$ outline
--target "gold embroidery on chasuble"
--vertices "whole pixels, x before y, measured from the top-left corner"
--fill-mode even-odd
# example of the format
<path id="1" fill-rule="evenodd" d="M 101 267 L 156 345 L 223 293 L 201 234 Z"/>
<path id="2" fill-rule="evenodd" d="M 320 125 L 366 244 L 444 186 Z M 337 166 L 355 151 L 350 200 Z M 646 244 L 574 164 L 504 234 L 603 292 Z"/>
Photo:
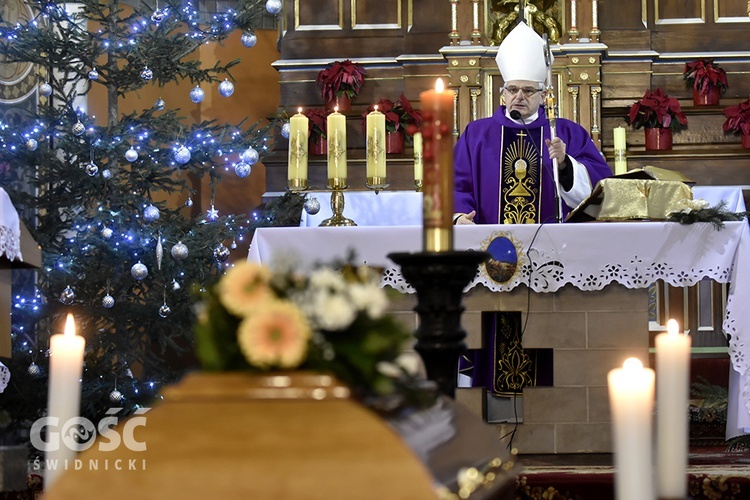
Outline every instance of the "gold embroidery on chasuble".
<path id="1" fill-rule="evenodd" d="M 525 130 L 519 130 L 503 127 L 501 146 L 501 175 L 498 224 L 524 224 L 537 223 L 539 219 L 539 210 L 541 195 L 540 177 L 541 167 L 541 160 L 537 148 Z"/>

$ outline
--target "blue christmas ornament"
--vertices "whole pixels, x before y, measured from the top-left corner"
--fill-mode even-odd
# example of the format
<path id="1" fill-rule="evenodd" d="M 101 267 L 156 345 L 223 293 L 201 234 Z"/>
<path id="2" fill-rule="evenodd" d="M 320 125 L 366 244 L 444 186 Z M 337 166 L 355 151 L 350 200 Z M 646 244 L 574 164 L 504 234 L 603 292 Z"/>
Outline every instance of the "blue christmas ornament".
<path id="1" fill-rule="evenodd" d="M 191 157 L 191 152 L 186 146 L 180 146 L 174 150 L 174 158 L 177 163 L 183 165 L 190 161 Z"/>
<path id="2" fill-rule="evenodd" d="M 153 77 L 153 73 L 146 65 L 142 71 L 141 70 L 140 76 L 143 80 L 148 81 L 150 81 Z"/>
<path id="3" fill-rule="evenodd" d="M 160 211 L 157 207 L 153 205 L 149 205 L 144 209 L 143 216 L 146 221 L 151 222 L 159 219 L 160 215 Z"/>
<path id="4" fill-rule="evenodd" d="M 205 96 L 205 92 L 198 86 L 195 86 L 190 92 L 190 100 L 194 103 L 198 103 L 202 102 Z"/>
<path id="5" fill-rule="evenodd" d="M 98 72 L 95 67 L 88 73 L 89 80 L 97 80 L 99 76 Z"/>
<path id="6" fill-rule="evenodd" d="M 141 280 L 148 276 L 148 267 L 143 264 L 139 261 L 131 267 L 131 276 L 137 280 Z"/>
<path id="7" fill-rule="evenodd" d="M 251 173 L 252 167 L 248 164 L 244 162 L 240 162 L 235 165 L 234 170 L 237 176 L 241 178 L 245 178 Z"/>
<path id="8" fill-rule="evenodd" d="M 224 81 L 219 84 L 219 92 L 223 97 L 227 97 L 231 96 L 234 92 L 234 85 L 227 79 L 224 80 Z"/>
<path id="9" fill-rule="evenodd" d="M 278 14 L 282 9 L 282 4 L 281 0 L 267 0 L 266 5 L 266 10 L 271 14 Z"/>
<path id="10" fill-rule="evenodd" d="M 26 147 L 28 151 L 34 151 L 38 148 L 38 143 L 35 139 L 31 138 L 29 139 L 28 139 L 26 143 Z"/>
<path id="11" fill-rule="evenodd" d="M 259 158 L 259 154 L 254 148 L 250 147 L 244 151 L 240 154 L 240 159 L 244 162 L 250 165 L 253 165 L 258 162 Z"/>
<path id="12" fill-rule="evenodd" d="M 162 98 L 158 98 L 155 102 L 154 107 L 157 110 L 163 110 L 165 107 L 165 102 Z"/>
<path id="13" fill-rule="evenodd" d="M 290 135 L 290 124 L 291 123 L 287 122 L 282 125 L 281 130 L 281 134 L 284 138 L 288 139 Z"/>
<path id="14" fill-rule="evenodd" d="M 257 41 L 257 36 L 253 33 L 244 33 L 241 38 L 241 42 L 245 47 L 250 48 L 254 47 L 256 45 Z"/>
<path id="15" fill-rule="evenodd" d="M 39 91 L 40 95 L 47 97 L 51 95 L 53 91 L 51 85 L 46 82 L 39 86 Z"/>

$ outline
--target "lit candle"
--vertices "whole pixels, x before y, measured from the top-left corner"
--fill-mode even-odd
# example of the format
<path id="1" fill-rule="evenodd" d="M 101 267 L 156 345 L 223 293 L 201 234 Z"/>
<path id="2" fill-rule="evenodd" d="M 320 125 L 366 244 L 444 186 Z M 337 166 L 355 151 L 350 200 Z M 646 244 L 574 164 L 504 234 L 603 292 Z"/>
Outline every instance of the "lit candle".
<path id="1" fill-rule="evenodd" d="M 609 400 L 612 415 L 615 475 L 615 496 L 616 500 L 650 499 L 654 498 L 652 473 L 652 415 L 654 392 L 654 370 L 644 367 L 637 358 L 628 358 L 621 368 L 612 369 L 608 374 Z"/>
<path id="2" fill-rule="evenodd" d="M 615 175 L 623 174 L 627 172 L 627 161 L 625 153 L 626 151 L 626 132 L 625 128 L 620 126 L 613 129 L 614 143 L 615 167 Z"/>
<path id="3" fill-rule="evenodd" d="M 75 418 L 79 416 L 81 389 L 81 381 L 85 342 L 83 337 L 76 335 L 73 316 L 68 314 L 65 327 L 64 334 L 52 335 L 50 339 L 49 383 L 48 392 L 48 416 L 57 420 L 51 421 L 47 432 L 58 432 L 60 437 L 59 445 L 46 452 L 45 457 L 48 464 L 56 459 L 57 467 L 48 469 L 45 473 L 45 488 L 49 487 L 65 469 L 65 460 L 71 461 L 75 457 L 76 451 L 71 447 L 66 445 L 62 435 L 65 425 Z"/>
<path id="4" fill-rule="evenodd" d="M 385 134 L 386 130 L 385 121 L 385 115 L 379 111 L 376 105 L 374 110 L 367 115 L 366 122 L 366 151 L 367 155 L 366 164 L 366 175 L 368 184 L 373 185 L 380 185 L 385 184 L 386 168 Z"/>
<path id="5" fill-rule="evenodd" d="M 298 113 L 294 115 L 290 118 L 289 152 L 288 165 L 288 184 L 290 189 L 299 189 L 307 186 L 308 168 L 308 145 L 309 119 L 302 112 L 302 108 L 298 108 Z"/>
<path id="6" fill-rule="evenodd" d="M 678 333 L 678 324 L 674 319 L 670 319 L 667 324 L 668 332 L 655 336 L 657 385 L 657 493 L 660 498 L 687 498 L 687 473 L 689 432 L 688 427 L 689 378 L 691 339 L 688 335 Z"/>
<path id="7" fill-rule="evenodd" d="M 434 90 L 429 90 L 421 93 L 420 97 L 423 120 L 421 129 L 423 142 L 423 246 L 425 251 L 451 251 L 453 247 L 453 142 L 452 127 L 454 103 L 454 93 L 450 90 L 444 90 L 443 79 L 438 79 Z"/>
<path id="8" fill-rule="evenodd" d="M 416 132 L 413 136 L 414 160 L 414 177 L 415 181 L 423 181 L 423 155 L 422 136 L 421 132 Z"/>
<path id="9" fill-rule="evenodd" d="M 327 174 L 329 187 L 334 188 L 346 188 L 347 168 L 346 119 L 344 115 L 338 112 L 338 106 L 336 106 L 333 113 L 329 114 L 327 118 L 327 135 L 328 157 Z"/>

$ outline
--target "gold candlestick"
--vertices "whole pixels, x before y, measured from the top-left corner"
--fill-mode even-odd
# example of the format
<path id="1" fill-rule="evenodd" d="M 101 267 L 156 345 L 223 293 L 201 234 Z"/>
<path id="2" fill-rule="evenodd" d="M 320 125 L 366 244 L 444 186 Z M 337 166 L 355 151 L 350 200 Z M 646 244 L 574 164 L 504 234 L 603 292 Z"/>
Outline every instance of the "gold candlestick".
<path id="1" fill-rule="evenodd" d="M 328 188 L 332 190 L 330 204 L 333 215 L 319 224 L 320 227 L 331 227 L 354 226 L 358 225 L 352 220 L 344 217 L 343 213 L 345 206 L 344 190 L 348 187 L 346 178 L 334 178 L 329 180 L 329 184 Z"/>

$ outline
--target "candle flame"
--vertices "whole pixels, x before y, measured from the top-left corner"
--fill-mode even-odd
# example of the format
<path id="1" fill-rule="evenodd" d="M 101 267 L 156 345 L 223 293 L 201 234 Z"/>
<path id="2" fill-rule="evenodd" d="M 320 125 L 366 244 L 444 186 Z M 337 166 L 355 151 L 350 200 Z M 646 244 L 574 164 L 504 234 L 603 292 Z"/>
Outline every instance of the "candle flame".
<path id="1" fill-rule="evenodd" d="M 334 107 L 334 112 L 337 113 L 338 113 L 339 107 L 337 106 Z"/>
<path id="2" fill-rule="evenodd" d="M 303 109 L 302 107 L 298 107 L 298 113 L 299 113 L 301 114 Z"/>
<path id="3" fill-rule="evenodd" d="M 633 371 L 634 370 L 640 370 L 643 368 L 643 364 L 639 359 L 631 357 L 625 360 L 623 364 L 623 370 Z"/>
<path id="4" fill-rule="evenodd" d="M 75 336 L 76 333 L 75 328 L 75 323 L 73 317 L 73 315 L 69 313 L 67 316 L 65 328 L 64 333 L 66 337 Z"/>
<path id="5" fill-rule="evenodd" d="M 667 330 L 669 335 L 677 335 L 679 332 L 679 326 L 676 320 L 674 319 L 669 319 L 667 323 Z"/>
<path id="6" fill-rule="evenodd" d="M 436 81 L 435 88 L 436 92 L 443 92 L 445 88 L 444 85 L 442 78 L 438 78 Z"/>
<path id="7" fill-rule="evenodd" d="M 374 111 L 376 111 L 377 113 L 378 109 L 378 105 L 376 105 L 378 104 L 374 105 Z"/>

